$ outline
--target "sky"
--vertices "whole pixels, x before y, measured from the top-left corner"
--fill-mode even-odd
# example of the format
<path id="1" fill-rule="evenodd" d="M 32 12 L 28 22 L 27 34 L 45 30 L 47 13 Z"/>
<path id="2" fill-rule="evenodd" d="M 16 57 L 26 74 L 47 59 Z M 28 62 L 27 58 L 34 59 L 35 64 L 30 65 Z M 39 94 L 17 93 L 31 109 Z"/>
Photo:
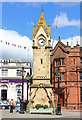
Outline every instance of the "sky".
<path id="1" fill-rule="evenodd" d="M 0 43 L 0 58 L 7 59 L 11 58 L 14 59 L 20 59 L 23 61 L 31 61 L 31 64 L 33 59 L 32 40 L 33 28 L 34 24 L 37 25 L 39 18 L 41 14 L 41 9 L 43 6 L 44 12 L 43 10 L 44 15 L 47 25 L 51 24 L 51 43 L 53 42 L 53 38 L 55 39 L 54 43 L 54 48 L 58 40 L 59 35 L 61 39 L 61 40 L 65 45 L 67 42 L 68 41 L 71 46 L 71 39 L 73 38 L 74 45 L 76 45 L 77 40 L 80 44 L 80 4 L 79 2 L 75 3 L 77 2 L 2 2 L 1 8 L 0 8 L 2 11 L 0 16 L 2 17 L 0 27 L 0 41 L 3 40 Z M 19 45 L 23 46 L 20 48 L 16 47 Z M 10 44 L 6 46 L 6 42 Z M 12 44 L 16 44 L 16 46 L 12 46 Z M 23 48 L 26 47 L 26 49 Z M 54 37 L 55 35 L 55 38 Z"/>

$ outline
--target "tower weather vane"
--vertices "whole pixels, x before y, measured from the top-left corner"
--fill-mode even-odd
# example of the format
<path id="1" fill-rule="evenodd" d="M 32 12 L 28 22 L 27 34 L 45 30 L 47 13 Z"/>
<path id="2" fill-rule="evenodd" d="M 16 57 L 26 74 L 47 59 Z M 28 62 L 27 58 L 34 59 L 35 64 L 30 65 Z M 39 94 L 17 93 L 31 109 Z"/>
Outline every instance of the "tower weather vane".
<path id="1" fill-rule="evenodd" d="M 43 13 L 44 10 L 42 6 L 41 10 Z"/>

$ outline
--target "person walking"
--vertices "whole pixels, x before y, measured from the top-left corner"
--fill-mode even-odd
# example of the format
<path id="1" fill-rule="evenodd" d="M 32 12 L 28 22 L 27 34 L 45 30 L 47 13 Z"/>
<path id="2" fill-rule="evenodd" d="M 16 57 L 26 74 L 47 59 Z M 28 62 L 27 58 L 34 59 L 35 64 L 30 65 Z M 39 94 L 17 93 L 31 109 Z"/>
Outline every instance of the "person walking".
<path id="1" fill-rule="evenodd" d="M 17 112 L 20 112 L 20 100 L 21 99 L 17 98 L 16 107 L 17 105 Z"/>
<path id="2" fill-rule="evenodd" d="M 13 99 L 11 99 L 10 104 L 10 113 L 13 113 L 13 109 L 14 103 Z"/>
<path id="3" fill-rule="evenodd" d="M 7 99 L 7 109 L 9 109 L 10 105 L 9 99 Z"/>
<path id="4" fill-rule="evenodd" d="M 24 110 L 26 111 L 27 104 L 26 97 L 24 100 Z"/>

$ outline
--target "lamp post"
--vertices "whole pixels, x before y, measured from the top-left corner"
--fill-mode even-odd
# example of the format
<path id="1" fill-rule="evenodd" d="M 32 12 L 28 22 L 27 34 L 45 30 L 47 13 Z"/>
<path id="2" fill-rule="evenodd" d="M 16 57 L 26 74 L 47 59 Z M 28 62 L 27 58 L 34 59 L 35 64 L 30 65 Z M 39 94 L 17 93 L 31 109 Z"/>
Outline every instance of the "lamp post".
<path id="1" fill-rule="evenodd" d="M 60 80 L 59 82 L 60 78 L 60 70 L 58 66 L 58 72 L 57 76 L 58 80 L 58 97 L 57 110 L 57 115 L 61 115 L 61 109 L 60 96 L 60 88 L 59 84 Z"/>
<path id="2" fill-rule="evenodd" d="M 27 76 L 27 105 L 29 101 L 28 100 L 28 86 L 29 80 L 29 76 Z"/>
<path id="3" fill-rule="evenodd" d="M 31 76 L 31 74 L 30 76 L 28 72 L 26 77 L 27 81 L 27 105 L 29 101 L 28 100 L 28 83 L 30 82 Z"/>
<path id="4" fill-rule="evenodd" d="M 29 103 L 28 96 L 28 83 L 29 83 L 31 78 L 31 74 L 27 73 L 26 80 L 27 78 L 27 96 L 26 107 L 27 110 L 28 101 Z"/>
<path id="5" fill-rule="evenodd" d="M 24 80 L 24 76 L 26 71 L 24 71 L 24 67 L 22 67 L 21 76 L 22 74 L 22 96 L 21 105 L 20 114 L 24 114 L 24 107 L 23 96 L 23 92 Z"/>

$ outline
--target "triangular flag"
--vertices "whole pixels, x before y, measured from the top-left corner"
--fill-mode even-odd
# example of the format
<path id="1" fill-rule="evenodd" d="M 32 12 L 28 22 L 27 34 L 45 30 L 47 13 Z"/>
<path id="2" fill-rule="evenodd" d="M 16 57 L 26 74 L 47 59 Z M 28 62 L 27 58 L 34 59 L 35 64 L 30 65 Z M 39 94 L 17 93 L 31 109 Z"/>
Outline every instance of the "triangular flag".
<path id="1" fill-rule="evenodd" d="M 16 47 L 16 44 L 13 45 Z"/>
<path id="2" fill-rule="evenodd" d="M 26 49 L 26 47 L 23 48 Z"/>

